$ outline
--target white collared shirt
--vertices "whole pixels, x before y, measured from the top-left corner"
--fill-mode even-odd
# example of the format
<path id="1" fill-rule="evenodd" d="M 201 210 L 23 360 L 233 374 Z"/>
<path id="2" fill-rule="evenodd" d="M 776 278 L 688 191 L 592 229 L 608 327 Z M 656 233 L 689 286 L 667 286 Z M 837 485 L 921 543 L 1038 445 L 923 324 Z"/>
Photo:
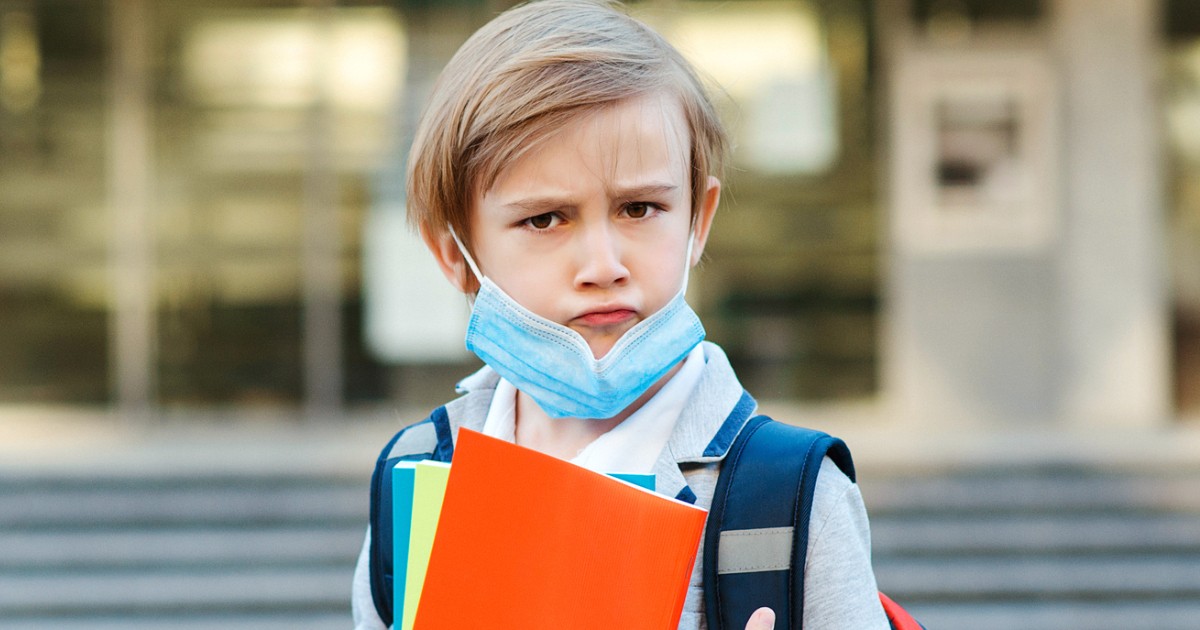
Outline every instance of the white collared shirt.
<path id="1" fill-rule="evenodd" d="M 650 473 L 672 433 L 686 403 L 702 376 L 705 358 L 702 346 L 698 344 L 685 358 L 678 372 L 644 405 L 615 427 L 597 438 L 569 461 L 599 473 Z M 516 387 L 501 377 L 495 390 L 483 428 L 483 434 L 515 443 Z"/>

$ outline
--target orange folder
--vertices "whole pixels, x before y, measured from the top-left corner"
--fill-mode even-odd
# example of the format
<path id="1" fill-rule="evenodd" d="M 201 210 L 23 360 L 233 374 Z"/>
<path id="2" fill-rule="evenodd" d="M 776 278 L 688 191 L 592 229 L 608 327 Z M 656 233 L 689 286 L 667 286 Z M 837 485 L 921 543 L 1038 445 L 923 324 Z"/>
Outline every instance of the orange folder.
<path id="1" fill-rule="evenodd" d="M 537 630 L 670 630 L 677 627 L 706 517 L 704 510 L 538 452 L 463 429 L 459 436 L 423 590 L 417 609 L 415 630 Z"/>

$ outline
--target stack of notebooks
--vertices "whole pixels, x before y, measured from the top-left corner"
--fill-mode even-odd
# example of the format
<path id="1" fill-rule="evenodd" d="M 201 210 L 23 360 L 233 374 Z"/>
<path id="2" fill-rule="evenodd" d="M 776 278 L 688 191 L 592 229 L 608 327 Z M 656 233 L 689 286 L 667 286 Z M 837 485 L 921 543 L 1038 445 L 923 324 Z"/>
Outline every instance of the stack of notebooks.
<path id="1" fill-rule="evenodd" d="M 607 476 L 555 458 L 465 429 L 459 432 L 453 465 L 431 462 L 402 462 L 393 469 L 395 630 L 427 630 L 481 628 L 497 630 L 580 629 L 670 630 L 677 627 L 706 516 L 705 510 L 653 493 L 653 476 Z"/>

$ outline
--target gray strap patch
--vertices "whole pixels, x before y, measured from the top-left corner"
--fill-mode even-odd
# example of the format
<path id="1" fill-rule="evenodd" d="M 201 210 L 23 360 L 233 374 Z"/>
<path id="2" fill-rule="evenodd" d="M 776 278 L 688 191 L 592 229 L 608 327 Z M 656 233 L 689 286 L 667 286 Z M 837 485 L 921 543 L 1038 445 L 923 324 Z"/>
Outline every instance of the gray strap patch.
<path id="1" fill-rule="evenodd" d="M 793 541 L 793 527 L 767 528 L 725 531 L 720 534 L 718 550 L 718 574 L 740 573 L 785 570 L 790 569 Z"/>

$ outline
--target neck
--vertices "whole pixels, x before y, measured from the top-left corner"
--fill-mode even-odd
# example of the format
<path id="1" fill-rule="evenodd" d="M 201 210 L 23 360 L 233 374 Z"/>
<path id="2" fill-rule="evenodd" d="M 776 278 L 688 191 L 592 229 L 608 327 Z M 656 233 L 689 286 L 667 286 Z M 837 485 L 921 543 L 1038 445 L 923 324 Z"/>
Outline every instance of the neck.
<path id="1" fill-rule="evenodd" d="M 518 391 L 516 409 L 516 427 L 515 436 L 517 444 L 569 461 L 599 437 L 616 427 L 638 410 L 660 390 L 678 371 L 682 365 L 682 360 L 631 404 L 614 417 L 605 419 L 575 418 L 553 418 L 547 415 L 533 399 L 522 392 Z"/>

